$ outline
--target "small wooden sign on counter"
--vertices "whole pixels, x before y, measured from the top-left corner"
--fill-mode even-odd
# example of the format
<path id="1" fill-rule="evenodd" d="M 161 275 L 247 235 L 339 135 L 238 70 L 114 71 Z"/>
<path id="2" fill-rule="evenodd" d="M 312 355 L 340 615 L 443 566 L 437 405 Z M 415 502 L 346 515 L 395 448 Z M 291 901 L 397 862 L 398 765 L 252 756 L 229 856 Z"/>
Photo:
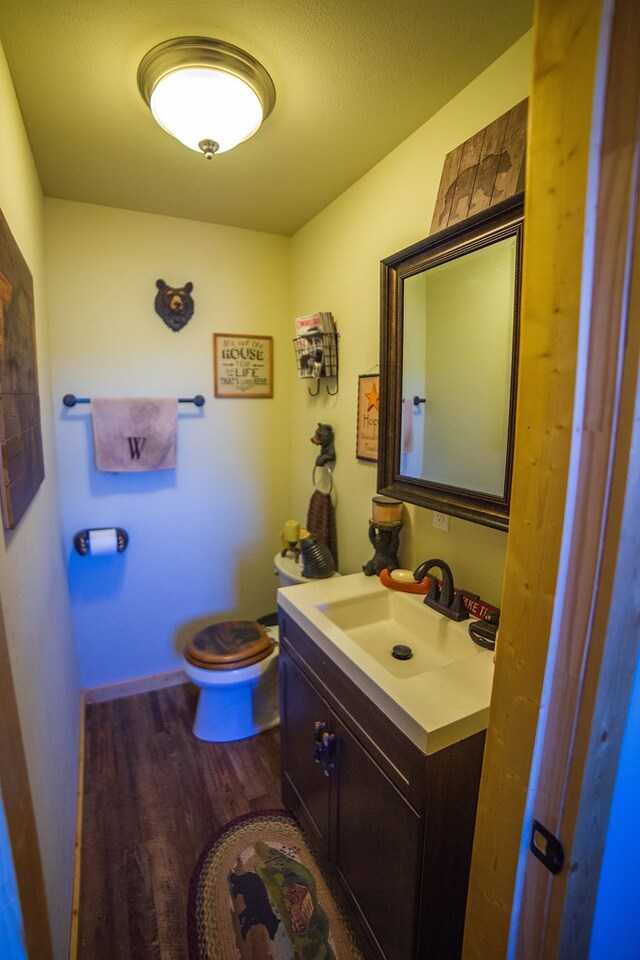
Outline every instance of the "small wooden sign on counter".
<path id="1" fill-rule="evenodd" d="M 214 333 L 214 395 L 218 398 L 271 398 L 273 394 L 273 337 Z"/>

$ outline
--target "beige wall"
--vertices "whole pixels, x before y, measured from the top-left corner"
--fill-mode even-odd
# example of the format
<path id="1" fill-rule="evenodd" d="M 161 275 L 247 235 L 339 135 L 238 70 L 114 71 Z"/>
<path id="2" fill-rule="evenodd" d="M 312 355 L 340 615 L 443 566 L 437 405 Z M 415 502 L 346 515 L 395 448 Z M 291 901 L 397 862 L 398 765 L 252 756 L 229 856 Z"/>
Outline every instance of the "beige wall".
<path id="1" fill-rule="evenodd" d="M 186 638 L 214 619 L 254 618 L 276 609 L 273 561 L 289 509 L 289 436 L 291 367 L 289 332 L 289 240 L 282 236 L 60 200 L 45 200 L 55 412 L 67 562 L 83 687 L 90 687 L 178 668 Z M 206 396 L 205 407 L 179 406 L 177 469 L 154 473 L 110 474 L 95 470 L 90 408 L 86 404 L 66 411 L 60 400 L 69 391 L 79 396 Z M 213 332 L 274 336 L 274 395 L 272 399 L 216 399 L 213 395 Z M 180 332 L 171 331 L 153 309 L 158 277 L 175 286 L 192 281 L 196 313 Z M 73 535 L 82 528 L 123 526 L 131 540 L 125 553 L 109 557 L 80 557 L 72 548 Z"/>
<path id="2" fill-rule="evenodd" d="M 531 37 L 528 33 L 436 115 L 294 236 L 292 250 L 292 316 L 331 309 L 340 332 L 340 391 L 338 397 L 309 397 L 305 380 L 292 384 L 292 511 L 302 520 L 306 519 L 314 452 L 308 441 L 318 421 L 332 423 L 336 433 L 337 460 L 334 476 L 338 499 L 337 516 L 341 573 L 356 572 L 373 554 L 367 533 L 372 495 L 376 492 L 376 466 L 355 459 L 357 375 L 371 372 L 378 360 L 379 314 L 379 260 L 428 235 L 445 154 L 528 95 L 530 77 Z M 448 533 L 433 529 L 429 510 L 408 506 L 401 538 L 401 561 L 409 567 L 431 556 L 441 556 L 451 563 L 457 582 L 497 604 L 500 599 L 506 534 L 452 517 Z"/>
<path id="3" fill-rule="evenodd" d="M 3 133 L 0 154 L 0 207 L 30 268 L 34 282 L 39 383 L 46 477 L 17 529 L 0 535 L 0 587 L 14 680 L 40 842 L 56 959 L 61 960 L 67 953 L 71 904 L 79 724 L 79 688 L 63 553 L 56 458 L 54 446 L 41 190 L 3 52 L 0 46 L 0 129 Z"/>

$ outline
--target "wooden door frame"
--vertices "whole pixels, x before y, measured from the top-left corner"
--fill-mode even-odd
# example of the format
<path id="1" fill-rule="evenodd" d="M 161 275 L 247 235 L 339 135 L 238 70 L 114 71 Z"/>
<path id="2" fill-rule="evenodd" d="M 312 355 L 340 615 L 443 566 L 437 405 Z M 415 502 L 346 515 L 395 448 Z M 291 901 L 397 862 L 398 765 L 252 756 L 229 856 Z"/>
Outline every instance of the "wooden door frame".
<path id="1" fill-rule="evenodd" d="M 53 951 L 41 858 L 25 754 L 13 681 L 4 619 L 0 596 L 0 783 L 21 906 L 26 950 L 30 960 L 53 960 Z"/>
<path id="2" fill-rule="evenodd" d="M 617 0 L 603 5 L 592 126 L 592 156 L 585 234 L 594 240 L 585 244 L 581 329 L 568 498 L 550 646 L 522 840 L 519 875 L 513 907 L 510 955 L 518 958 L 587 957 L 613 791 L 639 647 L 640 525 L 637 513 L 640 491 L 640 400 L 638 376 L 640 353 L 640 238 L 638 216 L 640 125 L 640 20 L 635 0 Z M 566 866 L 556 877 L 526 849 L 534 817 L 560 838 L 567 855 Z"/>
<path id="3" fill-rule="evenodd" d="M 527 192 L 523 319 L 525 361 L 523 409 L 519 410 L 514 485 L 520 483 L 510 532 L 498 658 L 469 895 L 464 958 L 570 958 L 587 956 L 601 860 L 624 726 L 638 650 L 637 619 L 639 525 L 629 504 L 640 494 L 637 413 L 639 330 L 626 320 L 640 309 L 640 266 L 634 244 L 638 190 L 638 22 L 633 0 L 538 0 Z M 567 854 L 566 867 L 555 877 L 528 851 L 534 816 L 560 838 Z M 535 379 L 538 383 L 538 408 L 533 404 Z M 551 335 L 550 322 L 556 323 L 558 344 Z"/>

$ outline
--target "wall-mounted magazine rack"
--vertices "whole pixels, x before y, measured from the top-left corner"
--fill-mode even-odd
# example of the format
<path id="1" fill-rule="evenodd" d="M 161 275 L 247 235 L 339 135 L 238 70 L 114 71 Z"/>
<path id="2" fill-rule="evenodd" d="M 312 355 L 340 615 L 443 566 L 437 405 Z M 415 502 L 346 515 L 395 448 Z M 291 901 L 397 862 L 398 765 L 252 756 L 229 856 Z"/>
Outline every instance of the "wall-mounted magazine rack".
<path id="1" fill-rule="evenodd" d="M 310 396 L 318 396 L 320 389 L 320 380 L 334 377 L 336 382 L 334 392 L 325 384 L 327 393 L 332 396 L 336 395 L 339 389 L 338 374 L 338 337 L 331 313 L 326 312 L 296 319 L 295 324 L 297 335 L 293 342 L 296 358 L 298 378 L 318 381 L 315 391 L 309 388 Z"/>
<path id="2" fill-rule="evenodd" d="M 315 391 L 309 390 L 310 395 L 317 396 L 320 389 L 320 380 L 331 377 L 336 378 L 336 389 L 332 392 L 326 384 L 327 393 L 334 395 L 338 393 L 338 333 L 332 333 L 308 335 L 294 339 L 294 347 L 296 355 L 298 378 L 317 380 L 317 386 Z"/>

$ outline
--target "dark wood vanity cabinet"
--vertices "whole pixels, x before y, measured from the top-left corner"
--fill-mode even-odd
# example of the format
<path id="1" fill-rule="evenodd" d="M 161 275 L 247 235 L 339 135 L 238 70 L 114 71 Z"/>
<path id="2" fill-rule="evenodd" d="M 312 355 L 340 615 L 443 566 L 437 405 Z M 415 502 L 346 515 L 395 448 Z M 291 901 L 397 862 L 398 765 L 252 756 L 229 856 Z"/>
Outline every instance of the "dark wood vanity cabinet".
<path id="1" fill-rule="evenodd" d="M 470 857 L 484 742 L 484 732 L 427 757 L 360 690 L 281 609 L 280 614 L 280 685 L 284 804 L 291 808 L 342 890 L 352 920 L 370 960 L 453 960 L 460 956 Z"/>

